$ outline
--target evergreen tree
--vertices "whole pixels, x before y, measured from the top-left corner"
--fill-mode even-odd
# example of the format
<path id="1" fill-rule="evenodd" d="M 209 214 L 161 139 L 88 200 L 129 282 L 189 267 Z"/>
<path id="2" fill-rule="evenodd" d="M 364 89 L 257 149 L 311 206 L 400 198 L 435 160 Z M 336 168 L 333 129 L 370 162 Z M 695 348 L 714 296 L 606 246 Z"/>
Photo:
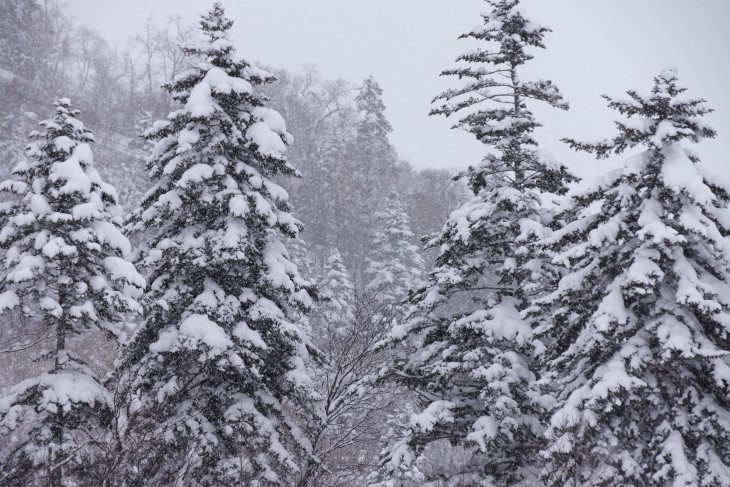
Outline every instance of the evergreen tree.
<path id="1" fill-rule="evenodd" d="M 385 116 L 385 105 L 382 99 L 383 89 L 373 77 L 369 76 L 364 81 L 355 99 L 356 107 L 360 117 L 357 123 L 357 146 L 363 153 L 363 157 L 379 164 L 395 164 L 393 149 L 387 139 L 393 128 Z"/>
<path id="2" fill-rule="evenodd" d="M 375 235 L 370 254 L 368 272 L 370 280 L 366 288 L 378 294 L 381 299 L 393 302 L 400 301 L 406 297 L 409 291 L 421 286 L 424 269 L 424 262 L 418 251 L 418 247 L 411 243 L 414 237 L 410 229 L 408 216 L 402 208 L 398 193 L 393 189 L 386 200 L 385 208 L 376 214 L 376 222 Z"/>
<path id="3" fill-rule="evenodd" d="M 474 197 L 451 215 L 441 232 L 426 245 L 441 251 L 425 287 L 412 296 L 413 310 L 408 321 L 392 330 L 393 339 L 416 345 L 395 363 L 395 377 L 414 389 L 424 407 L 421 412 L 411 416 L 409 432 L 396 446 L 385 463 L 392 474 L 412 468 L 428 445 L 434 445 L 443 440 L 474 454 L 450 480 L 459 485 L 509 486 L 528 481 L 537 474 L 535 464 L 541 441 L 541 399 L 533 386 L 536 379 L 532 357 L 532 327 L 520 316 L 551 272 L 531 243 L 549 233 L 540 200 L 543 193 L 564 194 L 567 182 L 574 180 L 565 168 L 538 151 L 532 133 L 540 125 L 527 107 L 528 100 L 541 101 L 560 109 L 568 108 L 556 87 L 549 80 L 525 81 L 520 76 L 521 67 L 531 59 L 530 48 L 543 48 L 543 37 L 550 30 L 528 19 L 518 8 L 519 0 L 491 0 L 491 11 L 483 15 L 484 24 L 461 37 L 483 42 L 485 46 L 459 56 L 464 65 L 443 74 L 469 80 L 461 87 L 447 91 L 436 98 L 445 102 L 431 113 L 448 116 L 465 112 L 455 126 L 469 131 L 490 149 L 482 164 L 464 173 Z"/>
<path id="4" fill-rule="evenodd" d="M 600 158 L 639 146 L 643 151 L 627 160 L 623 168 L 610 172 L 588 191 L 575 197 L 572 220 L 546 243 L 558 250 L 557 259 L 571 269 L 554 292 L 538 302 L 538 307 L 554 310 L 539 331 L 547 344 L 546 365 L 559 402 L 550 424 L 550 445 L 544 452 L 547 462 L 544 481 L 551 486 L 616 485 L 656 486 L 675 485 L 729 486 L 730 432 L 730 340 L 728 330 L 730 322 L 730 222 L 727 203 L 729 185 L 721 186 L 700 164 L 697 156 L 681 144 L 716 136 L 700 119 L 711 111 L 702 100 L 687 98 L 671 68 L 656 77 L 650 96 L 628 91 L 628 99 L 607 98 L 609 106 L 628 118 L 617 123 L 618 136 L 595 144 L 567 140 L 574 148 L 594 153 Z M 594 205 L 600 205 L 600 211 L 588 211 Z"/>
<path id="5" fill-rule="evenodd" d="M 368 77 L 364 81 L 355 99 L 356 119 L 354 123 L 354 138 L 347 147 L 345 163 L 347 167 L 339 189 L 345 193 L 339 213 L 344 213 L 342 220 L 342 227 L 337 229 L 338 237 L 337 245 L 342 252 L 355 280 L 358 285 L 363 284 L 367 276 L 367 260 L 369 249 L 369 242 L 361 236 L 371 234 L 376 223 L 372 217 L 379 209 L 388 192 L 388 186 L 381 182 L 393 181 L 398 171 L 398 162 L 395 151 L 387 138 L 393 129 L 385 116 L 385 106 L 382 100 L 383 90 L 374 78 Z"/>
<path id="6" fill-rule="evenodd" d="M 0 312 L 5 318 L 37 322 L 47 334 L 50 349 L 36 358 L 51 368 L 47 372 L 19 383 L 0 402 L 0 431 L 17 437 L 0 454 L 0 485 L 81 485 L 93 477 L 88 467 L 94 463 L 113 416 L 111 395 L 86 363 L 94 354 L 89 350 L 79 351 L 78 339 L 96 331 L 115 339 L 125 339 L 124 314 L 142 311 L 132 295 L 140 293 L 146 282 L 123 256 L 132 249 L 118 227 L 121 218 L 115 189 L 103 182 L 93 165 L 93 157 L 89 145 L 95 139 L 77 118 L 78 111 L 73 109 L 68 98 L 57 101 L 54 118 L 40 122 L 41 129 L 32 133 L 26 154 L 28 159 L 13 169 L 14 178 L 4 182 L 0 188 L 14 196 L 0 210 L 4 225 L 0 233 L 0 246 L 4 251 L 4 264 L 0 279 Z"/>
<path id="7" fill-rule="evenodd" d="M 137 424 L 141 435 L 152 429 L 151 439 L 142 450 L 126 452 L 137 465 L 130 483 L 165 486 L 289 485 L 289 479 L 309 457 L 310 443 L 295 423 L 292 411 L 307 415 L 316 396 L 304 364 L 308 358 L 309 340 L 298 323 L 299 315 L 311 306 L 308 283 L 302 279 L 287 253 L 284 239 L 296 236 L 302 225 L 289 214 L 288 195 L 271 178 L 299 174 L 282 155 L 291 139 L 281 115 L 263 105 L 267 100 L 256 92 L 257 87 L 274 79 L 271 75 L 249 64 L 236 53 L 228 33 L 233 25 L 217 2 L 201 22 L 203 38 L 200 43 L 183 49 L 197 64 L 165 87 L 182 106 L 146 133 L 157 142 L 149 163 L 154 184 L 131 222 L 135 229 L 148 234 L 139 261 L 149 271 L 146 317 L 120 362 L 119 373 L 137 397 L 141 409 L 129 420 L 131 437 Z"/>
<path id="8" fill-rule="evenodd" d="M 354 309 L 355 303 L 354 289 L 348 272 L 344 265 L 342 258 L 338 250 L 334 249 L 325 266 L 323 275 L 319 282 L 317 287 L 321 302 L 313 316 L 324 326 L 335 326 L 339 323 L 350 322 L 355 319 Z"/>

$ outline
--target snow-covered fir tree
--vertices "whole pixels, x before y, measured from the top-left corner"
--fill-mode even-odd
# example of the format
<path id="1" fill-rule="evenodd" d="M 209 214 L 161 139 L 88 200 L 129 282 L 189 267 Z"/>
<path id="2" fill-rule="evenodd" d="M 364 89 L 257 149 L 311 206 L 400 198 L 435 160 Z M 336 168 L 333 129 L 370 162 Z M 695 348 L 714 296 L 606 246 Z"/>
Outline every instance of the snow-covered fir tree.
<path id="1" fill-rule="evenodd" d="M 308 285 L 290 259 L 284 242 L 298 234 L 301 224 L 289 214 L 288 193 L 271 178 L 299 174 L 283 157 L 291 137 L 280 114 L 264 106 L 266 99 L 257 93 L 257 86 L 274 80 L 271 75 L 249 64 L 237 54 L 228 33 L 233 25 L 218 2 L 201 21 L 202 41 L 183 49 L 197 64 L 165 87 L 182 107 L 154 125 L 146 135 L 157 142 L 149 163 L 154 185 L 144 197 L 141 210 L 131 220 L 133 227 L 147 236 L 140 253 L 140 264 L 149 272 L 146 318 L 126 349 L 117 372 L 136 396 L 141 408 L 128 423 L 151 437 L 142 450 L 125 453 L 136 463 L 132 481 L 161 486 L 287 485 L 309 458 L 311 444 L 295 422 L 292 411 L 308 415 L 316 396 L 304 365 L 311 345 L 297 318 L 312 305 Z"/>
<path id="2" fill-rule="evenodd" d="M 392 126 L 385 116 L 385 105 L 382 99 L 383 90 L 379 83 L 370 75 L 364 81 L 355 99 L 356 107 L 360 117 L 357 123 L 357 140 L 358 148 L 365 153 L 365 157 L 382 164 L 389 163 L 394 164 L 394 151 L 388 140 L 388 136 L 393 131 Z"/>
<path id="3" fill-rule="evenodd" d="M 374 236 L 368 261 L 368 267 L 367 272 L 370 279 L 366 288 L 392 300 L 399 300 L 407 296 L 409 290 L 415 289 L 421 285 L 425 266 L 424 261 L 418 251 L 418 246 L 412 243 L 415 238 L 410 228 L 409 218 L 401 204 L 399 195 L 396 190 L 392 190 L 385 201 L 384 207 L 375 214 L 376 223 Z"/>
<path id="4" fill-rule="evenodd" d="M 573 218 L 545 244 L 555 246 L 558 261 L 570 269 L 554 292 L 536 303 L 554 312 L 539 330 L 545 343 L 548 375 L 559 401 L 551 420 L 544 478 L 548 486 L 624 485 L 629 486 L 703 485 L 730 486 L 730 282 L 730 213 L 727 207 L 729 185 L 723 185 L 700 164 L 696 154 L 681 144 L 716 136 L 700 118 L 711 111 L 702 100 L 687 97 L 673 69 L 666 69 L 656 78 L 650 95 L 629 91 L 626 99 L 605 98 L 626 119 L 617 123 L 618 135 L 598 143 L 569 142 L 574 148 L 593 152 L 600 158 L 634 148 L 642 149 L 620 168 L 599 179 L 594 187 L 574 198 Z"/>
<path id="5" fill-rule="evenodd" d="M 355 100 L 354 140 L 349 141 L 346 159 L 347 169 L 338 189 L 345 193 L 343 200 L 344 208 L 337 208 L 337 213 L 343 213 L 348 217 L 343 222 L 343 228 L 336 230 L 338 237 L 337 245 L 342 253 L 355 281 L 359 285 L 367 279 L 367 259 L 370 248 L 369 241 L 360 237 L 365 229 L 366 234 L 373 231 L 376 223 L 372 216 L 381 209 L 382 203 L 389 191 L 389 187 L 379 182 L 394 180 L 398 170 L 398 162 L 396 153 L 388 138 L 393 129 L 385 115 L 385 105 L 382 99 L 383 89 L 373 77 L 369 77 L 364 80 Z M 351 215 L 347 215 L 348 207 L 355 210 Z"/>
<path id="6" fill-rule="evenodd" d="M 556 87 L 549 80 L 527 81 L 521 78 L 521 67 L 531 59 L 530 49 L 543 47 L 543 37 L 550 30 L 529 19 L 518 7 L 518 0 L 492 0 L 480 26 L 461 37 L 480 41 L 483 46 L 459 56 L 462 65 L 443 73 L 467 80 L 463 86 L 446 91 L 435 99 L 444 101 L 432 114 L 449 116 L 463 114 L 455 126 L 471 133 L 490 149 L 482 164 L 464 173 L 474 197 L 450 216 L 442 231 L 427 244 L 440 251 L 426 285 L 413 296 L 411 317 L 392 331 L 393 339 L 416 345 L 396 362 L 394 376 L 415 390 L 423 409 L 411 417 L 408 435 L 396 444 L 385 464 L 391 476 L 411 470 L 428 445 L 463 447 L 473 454 L 448 481 L 458 485 L 506 486 L 519 484 L 537 476 L 536 455 L 541 445 L 541 397 L 535 389 L 531 324 L 520 316 L 547 276 L 543 257 L 531 244 L 548 233 L 541 197 L 545 193 L 560 194 L 566 192 L 566 183 L 574 179 L 565 168 L 537 150 L 532 133 L 540 125 L 526 105 L 530 101 L 540 101 L 562 110 L 568 107 Z"/>
<path id="7" fill-rule="evenodd" d="M 408 291 L 420 287 L 423 283 L 424 263 L 417 246 L 413 244 L 414 237 L 408 220 L 408 216 L 401 205 L 397 190 L 392 190 L 385 201 L 385 208 L 375 214 L 376 223 L 375 230 L 375 236 L 370 253 L 367 272 L 370 279 L 367 285 L 367 289 L 386 299 L 396 302 L 408 296 Z"/>
<path id="8" fill-rule="evenodd" d="M 0 316 L 3 321 L 19 320 L 26 326 L 39 326 L 47 338 L 44 343 L 49 349 L 36 358 L 49 368 L 45 373 L 22 381 L 10 389 L 8 395 L 0 400 L 0 432 L 14 436 L 0 454 L 0 485 L 44 485 L 56 487 L 70 485 L 91 485 L 98 479 L 90 467 L 95 463 L 112 425 L 112 398 L 88 364 L 96 350 L 80 349 L 79 340 L 96 332 L 114 340 L 126 338 L 124 318 L 142 310 L 135 300 L 146 283 L 125 256 L 130 252 L 130 244 L 120 230 L 121 216 L 115 189 L 104 182 L 94 167 L 90 145 L 94 137 L 77 118 L 78 111 L 72 108 L 69 99 L 62 98 L 56 104 L 53 118 L 41 121 L 39 130 L 33 132 L 26 153 L 27 158 L 14 169 L 13 178 L 4 182 L 0 189 L 13 195 L 0 209 L 3 226 L 0 232 L 0 246 L 3 251 L 3 266 L 0 275 Z"/>
<path id="9" fill-rule="evenodd" d="M 335 326 L 340 323 L 354 320 L 355 292 L 351 279 L 338 250 L 334 249 L 331 255 L 326 262 L 322 278 L 319 280 L 317 288 L 321 302 L 313 316 L 325 326 Z"/>

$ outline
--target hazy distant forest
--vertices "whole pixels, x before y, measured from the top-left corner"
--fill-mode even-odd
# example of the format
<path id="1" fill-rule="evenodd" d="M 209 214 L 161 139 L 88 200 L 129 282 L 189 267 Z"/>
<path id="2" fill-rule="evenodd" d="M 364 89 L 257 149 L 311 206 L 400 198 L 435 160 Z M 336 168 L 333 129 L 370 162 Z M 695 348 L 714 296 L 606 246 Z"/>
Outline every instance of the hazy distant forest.
<path id="1" fill-rule="evenodd" d="M 454 56 L 454 67 L 443 66 L 454 87 L 435 97 L 430 115 L 447 117 L 486 146 L 482 163 L 459 172 L 414 169 L 389 142 L 391 128 L 378 79 L 324 79 L 313 64 L 294 71 L 253 63 L 229 35 L 233 21 L 220 3 L 204 6 L 200 19 L 151 17 L 125 45 L 111 46 L 100 33 L 69 18 L 56 0 L 0 0 L 0 277 L 0 486 L 50 487 L 377 486 L 383 487 L 596 486 L 730 486 L 730 184 L 709 171 L 686 145 L 717 135 L 701 119 L 712 109 L 683 87 L 672 67 L 620 98 L 604 97 L 618 119 L 614 134 L 597 134 L 594 141 L 565 140 L 572 148 L 602 158 L 626 152 L 626 163 L 578 192 L 572 172 L 540 150 L 532 132 L 542 124 L 530 110 L 537 103 L 567 111 L 569 103 L 549 79 L 522 79 L 523 65 L 540 54 L 550 30 L 521 10 L 520 0 L 486 0 L 480 24 L 463 34 L 482 46 Z"/>

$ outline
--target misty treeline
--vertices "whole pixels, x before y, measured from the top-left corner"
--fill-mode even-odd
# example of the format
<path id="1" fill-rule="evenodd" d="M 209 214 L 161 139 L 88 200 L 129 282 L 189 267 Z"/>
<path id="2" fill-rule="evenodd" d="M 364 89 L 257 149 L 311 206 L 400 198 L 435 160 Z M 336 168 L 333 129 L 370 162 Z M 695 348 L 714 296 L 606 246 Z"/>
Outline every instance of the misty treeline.
<path id="1" fill-rule="evenodd" d="M 179 106 L 161 86 L 195 64 L 179 47 L 197 38 L 197 23 L 192 19 L 150 17 L 138 34 L 122 46 L 112 46 L 91 26 L 80 25 L 64 14 L 61 2 L 5 1 L 0 5 L 2 77 L 0 99 L 3 109 L 2 172 L 7 175 L 24 153 L 28 135 L 40 120 L 53 112 L 52 101 L 67 96 L 82 113 L 83 122 L 94 132 L 97 164 L 106 179 L 116 187 L 125 210 L 137 204 L 150 185 L 145 165 L 152 143 L 141 139 L 141 132 Z M 268 105 L 282 113 L 290 133 L 297 134 L 286 155 L 306 177 L 287 182 L 298 218 L 307 222 L 304 238 L 317 255 L 320 267 L 327 257 L 328 250 L 338 245 L 351 271 L 359 279 L 372 235 L 373 215 L 391 189 L 396 189 L 416 235 L 427 235 L 439 228 L 451 209 L 464 199 L 463 185 L 450 182 L 454 174 L 441 170 L 415 170 L 399 157 L 386 138 L 391 128 L 384 114 L 380 86 L 373 80 L 322 79 L 315 65 L 305 65 L 296 72 L 266 67 L 278 80 L 260 88 L 271 100 Z"/>
<path id="2" fill-rule="evenodd" d="M 488 0 L 481 24 L 463 35 L 481 46 L 457 57 L 453 88 L 436 96 L 431 115 L 448 117 L 486 146 L 484 161 L 453 178 L 446 170 L 413 170 L 388 141 L 391 128 L 377 80 L 326 80 L 310 65 L 295 72 L 252 65 L 228 35 L 234 22 L 216 2 L 197 24 L 183 18 L 151 19 L 123 48 L 110 46 L 99 33 L 68 18 L 54 1 L 2 0 L 0 7 L 0 150 L 4 197 L 0 206 L 0 367 L 0 483 L 4 486 L 390 486 L 730 486 L 730 212 L 730 184 L 708 170 L 684 143 L 716 136 L 700 119 L 712 109 L 680 87 L 675 68 L 662 70 L 647 93 L 629 90 L 626 98 L 604 97 L 620 115 L 615 134 L 598 134 L 595 142 L 564 139 L 573 148 L 601 158 L 630 151 L 631 158 L 587 189 L 569 192 L 578 178 L 538 147 L 532 104 L 568 111 L 569 105 L 552 81 L 522 79 L 522 68 L 543 46 L 548 29 L 519 10 L 519 0 Z"/>

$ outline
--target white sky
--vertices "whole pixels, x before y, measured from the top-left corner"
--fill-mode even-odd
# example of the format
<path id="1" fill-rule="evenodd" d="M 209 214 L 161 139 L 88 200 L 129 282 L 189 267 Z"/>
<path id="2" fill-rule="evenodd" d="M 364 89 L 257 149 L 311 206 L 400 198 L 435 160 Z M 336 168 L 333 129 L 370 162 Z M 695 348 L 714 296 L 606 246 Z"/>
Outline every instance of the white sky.
<path id="1" fill-rule="evenodd" d="M 250 60 L 294 70 L 306 63 L 316 63 L 325 77 L 342 76 L 356 83 L 372 73 L 383 87 L 388 116 L 394 128 L 392 140 L 400 155 L 417 167 L 462 167 L 479 162 L 485 148 L 466 133 L 450 130 L 451 122 L 440 117 L 427 117 L 432 97 L 458 80 L 438 77 L 469 44 L 456 38 L 482 21 L 478 14 L 488 8 L 483 0 L 222 0 L 228 14 L 235 22 L 233 35 L 240 51 Z M 609 110 L 600 94 L 622 95 L 627 88 L 649 91 L 653 78 L 666 65 L 678 66 L 681 84 L 690 88 L 689 95 L 704 97 L 717 111 L 707 119 L 719 132 L 718 139 L 704 143 L 698 149 L 705 162 L 722 171 L 727 165 L 723 149 L 730 136 L 730 91 L 727 86 L 730 0 L 523 0 L 523 8 L 529 15 L 555 31 L 546 38 L 547 50 L 538 52 L 523 78 L 543 77 L 554 80 L 572 106 L 569 112 L 531 106 L 545 127 L 537 133 L 543 147 L 589 181 L 617 162 L 596 162 L 588 155 L 574 153 L 557 139 L 565 137 L 597 139 L 614 135 L 612 122 L 618 114 Z M 176 12 L 193 21 L 210 8 L 211 0 L 66 0 L 70 13 L 124 49 L 126 40 L 142 28 L 150 12 L 161 19 Z"/>

